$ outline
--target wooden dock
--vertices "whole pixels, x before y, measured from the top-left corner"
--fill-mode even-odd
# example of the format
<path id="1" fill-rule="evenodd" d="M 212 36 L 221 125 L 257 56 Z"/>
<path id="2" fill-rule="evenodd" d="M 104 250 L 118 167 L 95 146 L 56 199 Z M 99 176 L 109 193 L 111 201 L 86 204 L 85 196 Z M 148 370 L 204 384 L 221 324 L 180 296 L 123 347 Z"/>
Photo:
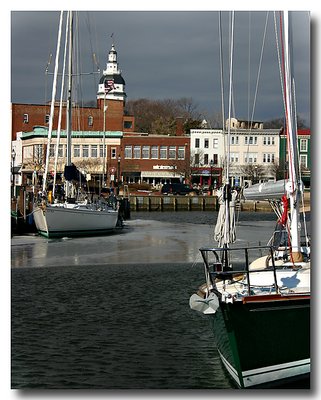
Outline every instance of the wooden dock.
<path id="1" fill-rule="evenodd" d="M 165 196 L 155 195 L 129 195 L 130 209 L 132 211 L 219 211 L 219 204 L 216 196 L 181 196 L 177 195 L 173 196 L 163 195 Z M 246 200 L 248 201 L 241 200 L 236 205 L 236 211 L 243 211 L 266 212 L 273 212 L 268 201 L 260 200 L 262 201 Z M 310 192 L 305 192 L 304 197 L 304 203 L 305 211 L 310 211 Z"/>

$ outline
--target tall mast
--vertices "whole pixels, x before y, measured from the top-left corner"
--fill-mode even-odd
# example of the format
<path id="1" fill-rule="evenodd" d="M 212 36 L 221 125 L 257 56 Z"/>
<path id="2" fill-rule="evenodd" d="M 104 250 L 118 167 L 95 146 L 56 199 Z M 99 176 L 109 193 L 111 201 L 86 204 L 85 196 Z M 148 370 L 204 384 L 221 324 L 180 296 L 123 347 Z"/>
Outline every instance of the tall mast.
<path id="1" fill-rule="evenodd" d="M 287 138 L 288 142 L 289 166 L 289 181 L 287 185 L 287 191 L 290 199 L 291 219 L 290 231 L 291 233 L 292 257 L 293 262 L 302 261 L 303 259 L 300 249 L 300 240 L 299 217 L 300 213 L 299 209 L 300 205 L 300 200 L 302 188 L 302 183 L 300 179 L 298 164 L 297 133 L 295 119 L 295 109 L 292 96 L 294 85 L 294 81 L 291 68 L 291 56 L 290 52 L 291 48 L 291 32 L 290 15 L 284 13 L 284 62 L 285 84 L 285 97 L 286 119 Z"/>
<path id="2" fill-rule="evenodd" d="M 231 119 L 232 90 L 233 65 L 234 36 L 234 11 L 232 11 L 231 30 L 230 56 L 230 61 L 229 84 L 229 97 L 228 120 L 227 146 L 226 172 L 226 178 L 224 189 L 225 209 L 226 216 L 225 214 L 225 233 L 224 238 L 225 246 L 227 246 L 228 240 L 228 235 L 230 235 L 230 210 L 231 190 L 229 182 L 229 174 L 230 152 L 230 141 Z"/>
<path id="3" fill-rule="evenodd" d="M 63 17 L 63 11 L 61 11 L 60 16 L 58 35 L 57 44 L 55 63 L 54 77 L 53 82 L 52 95 L 50 111 L 49 128 L 48 133 L 48 137 L 46 154 L 46 158 L 45 169 L 43 179 L 43 186 L 42 190 L 44 191 L 46 190 L 47 178 L 49 166 L 49 160 L 50 148 L 52 136 L 53 124 L 54 112 L 54 108 L 56 92 L 57 80 L 59 64 L 59 54 L 60 48 L 61 36 Z"/>
<path id="4" fill-rule="evenodd" d="M 69 11 L 69 42 L 68 65 L 68 77 L 69 75 L 68 85 L 67 109 L 66 127 L 67 133 L 67 165 L 70 166 L 71 164 L 71 141 L 72 119 L 72 56 L 73 44 L 72 42 L 73 38 L 73 34 L 72 30 L 73 26 L 72 11 Z"/>
<path id="5" fill-rule="evenodd" d="M 72 61 L 73 39 L 73 16 L 72 11 L 68 11 L 69 19 L 69 37 L 68 60 L 68 82 L 67 105 L 66 125 L 67 147 L 67 154 L 66 165 L 69 166 L 71 165 L 71 143 L 72 121 Z M 66 193 L 66 198 L 70 197 L 71 188 L 68 180 L 65 187 Z"/>

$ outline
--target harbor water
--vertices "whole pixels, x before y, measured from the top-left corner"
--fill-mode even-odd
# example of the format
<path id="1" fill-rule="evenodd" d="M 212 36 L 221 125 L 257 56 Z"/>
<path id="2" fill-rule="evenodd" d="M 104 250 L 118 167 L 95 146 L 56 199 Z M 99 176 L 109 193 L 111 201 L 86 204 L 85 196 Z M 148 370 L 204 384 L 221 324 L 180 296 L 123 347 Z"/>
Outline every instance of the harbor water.
<path id="1" fill-rule="evenodd" d="M 111 235 L 88 238 L 67 238 L 50 240 L 33 235 L 13 237 L 11 249 L 11 290 L 12 300 L 11 329 L 12 339 L 11 348 L 12 388 L 63 389 L 231 389 L 236 388 L 222 366 L 208 319 L 189 308 L 189 297 L 204 280 L 198 248 L 212 242 L 213 231 L 217 213 L 213 212 L 145 213 L 132 213 L 131 221 L 126 221 L 124 229 Z M 240 240 L 265 243 L 272 233 L 275 219 L 272 213 L 252 214 L 250 221 L 242 216 L 239 221 Z"/>

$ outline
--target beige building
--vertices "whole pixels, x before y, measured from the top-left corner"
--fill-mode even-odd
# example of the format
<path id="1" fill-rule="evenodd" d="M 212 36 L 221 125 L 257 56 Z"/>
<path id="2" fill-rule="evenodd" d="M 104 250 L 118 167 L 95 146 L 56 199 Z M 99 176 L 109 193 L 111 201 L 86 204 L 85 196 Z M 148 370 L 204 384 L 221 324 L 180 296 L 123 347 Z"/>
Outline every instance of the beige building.
<path id="1" fill-rule="evenodd" d="M 71 158 L 77 167 L 89 180 L 98 179 L 106 181 L 107 177 L 107 173 L 109 169 L 116 169 L 118 165 L 118 158 L 120 151 L 121 140 L 123 136 L 123 132 L 113 131 L 99 132 L 91 132 L 87 131 L 83 132 L 73 130 L 72 135 Z M 35 171 L 41 175 L 44 171 L 47 148 L 47 129 L 42 127 L 35 127 L 32 132 L 22 133 L 21 138 L 22 158 L 21 162 L 22 184 L 30 184 Z M 57 166 L 57 173 L 62 174 L 66 163 L 67 140 L 65 131 L 62 131 L 59 143 Z M 53 130 L 53 136 L 49 151 L 49 172 L 54 171 L 57 137 L 57 132 Z"/>
<path id="2" fill-rule="evenodd" d="M 263 123 L 259 121 L 254 121 L 250 122 L 231 118 L 230 140 L 229 153 L 229 172 L 230 182 L 232 186 L 240 186 L 247 182 L 251 183 L 275 179 L 279 164 L 279 151 L 280 141 L 279 137 L 280 129 L 264 129 Z M 191 130 L 191 154 L 193 165 L 204 167 L 214 167 L 225 168 L 228 155 L 228 120 L 226 120 L 226 131 L 214 129 L 197 129 Z"/>

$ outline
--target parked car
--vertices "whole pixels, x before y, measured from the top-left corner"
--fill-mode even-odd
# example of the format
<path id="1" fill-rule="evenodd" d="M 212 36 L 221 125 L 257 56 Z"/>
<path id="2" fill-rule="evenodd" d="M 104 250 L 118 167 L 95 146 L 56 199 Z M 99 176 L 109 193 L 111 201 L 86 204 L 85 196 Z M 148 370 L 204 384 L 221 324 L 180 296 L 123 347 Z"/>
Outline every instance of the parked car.
<path id="1" fill-rule="evenodd" d="M 161 190 L 162 195 L 163 194 L 182 195 L 187 195 L 191 193 L 193 193 L 197 194 L 197 190 L 193 189 L 190 185 L 186 184 L 176 183 L 172 183 L 170 184 L 164 184 Z"/>

